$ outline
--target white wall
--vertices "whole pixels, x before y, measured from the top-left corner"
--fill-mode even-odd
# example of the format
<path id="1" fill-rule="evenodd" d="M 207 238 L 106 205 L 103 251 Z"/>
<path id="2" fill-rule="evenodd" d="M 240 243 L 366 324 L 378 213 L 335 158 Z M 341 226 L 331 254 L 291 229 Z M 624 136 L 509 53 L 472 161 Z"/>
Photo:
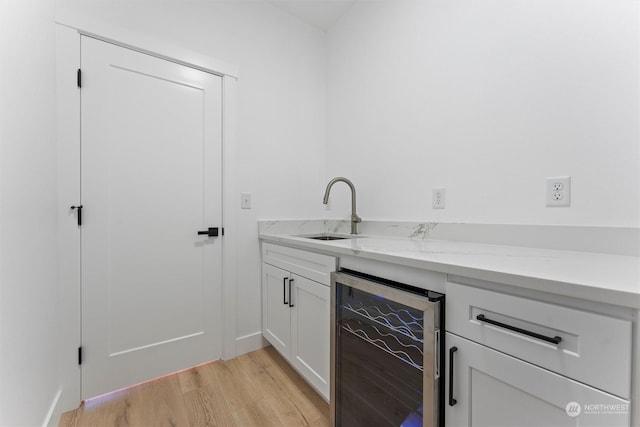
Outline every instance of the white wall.
<path id="1" fill-rule="evenodd" d="M 353 179 L 359 189 L 359 211 L 366 220 L 377 218 L 509 223 L 639 226 L 638 73 L 638 1 L 623 0 L 529 0 L 360 2 L 326 35 L 262 2 L 139 2 L 57 0 L 56 11 L 51 0 L 1 0 L 0 9 L 0 425 L 41 425 L 58 389 L 57 366 L 56 163 L 54 103 L 54 15 L 71 10 L 235 64 L 240 69 L 237 154 L 238 190 L 253 193 L 253 210 L 238 210 L 237 333 L 239 337 L 260 331 L 260 269 L 256 219 L 318 217 L 323 188 L 330 177 L 343 174 Z M 569 209 L 544 209 L 543 177 L 564 174 L 573 176 L 573 206 Z M 334 187 L 332 216 L 346 216 L 348 205 L 346 186 Z M 447 187 L 447 210 L 434 212 L 430 207 L 430 189 L 436 186 Z"/>
<path id="2" fill-rule="evenodd" d="M 358 190 L 359 214 L 365 219 L 395 219 L 487 223 L 638 226 L 640 220 L 638 2 L 627 0 L 409 0 L 393 2 L 359 2 L 328 33 L 328 178 L 339 174 L 352 178 Z M 544 177 L 572 175 L 572 206 L 568 208 L 545 208 Z M 446 210 L 431 209 L 431 188 L 447 187 Z M 347 216 L 348 194 L 332 196 L 333 217 Z"/>
<path id="3" fill-rule="evenodd" d="M 257 235 L 257 220 L 265 218 L 317 217 L 320 213 L 325 145 L 326 119 L 325 109 L 326 77 L 325 35 L 263 1 L 206 2 L 190 1 L 142 2 L 58 0 L 58 15 L 61 20 L 71 12 L 102 21 L 125 30 L 162 40 L 237 66 L 239 71 L 238 87 L 237 182 L 239 192 L 251 192 L 253 197 L 251 210 L 240 210 L 240 193 L 236 196 L 238 221 L 237 314 L 237 337 L 261 332 L 260 256 Z"/>
<path id="4" fill-rule="evenodd" d="M 57 282 L 56 225 L 57 216 L 54 87 L 55 68 L 54 45 L 54 4 L 49 0 L 1 0 L 0 5 L 0 292 L 0 426 L 33 426 L 42 424 L 58 391 L 57 352 Z"/>

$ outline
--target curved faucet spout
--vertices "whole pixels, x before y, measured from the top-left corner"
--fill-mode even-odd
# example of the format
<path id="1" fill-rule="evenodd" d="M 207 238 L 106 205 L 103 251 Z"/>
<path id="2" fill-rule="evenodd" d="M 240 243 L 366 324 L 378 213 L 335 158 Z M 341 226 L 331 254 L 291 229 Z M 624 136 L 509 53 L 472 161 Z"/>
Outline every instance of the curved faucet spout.
<path id="1" fill-rule="evenodd" d="M 330 190 L 335 183 L 341 181 L 345 183 L 350 187 L 351 191 L 352 198 L 351 227 L 351 234 L 357 234 L 357 224 L 361 222 L 361 218 L 357 215 L 356 210 L 356 192 L 355 187 L 352 182 L 348 179 L 343 177 L 336 177 L 331 180 L 328 184 L 325 192 L 323 200 L 323 204 L 327 204 L 329 199 Z"/>

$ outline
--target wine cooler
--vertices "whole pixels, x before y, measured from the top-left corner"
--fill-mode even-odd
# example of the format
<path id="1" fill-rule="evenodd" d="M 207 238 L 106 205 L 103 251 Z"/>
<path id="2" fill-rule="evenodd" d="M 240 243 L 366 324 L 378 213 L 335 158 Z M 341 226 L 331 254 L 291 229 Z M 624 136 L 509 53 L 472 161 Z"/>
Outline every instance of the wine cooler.
<path id="1" fill-rule="evenodd" d="M 331 384 L 331 425 L 345 427 L 367 426 L 429 427 L 444 426 L 443 411 L 444 382 L 440 380 L 444 364 L 444 334 L 440 329 L 444 322 L 444 295 L 442 294 L 353 271 L 345 269 L 332 273 Z"/>

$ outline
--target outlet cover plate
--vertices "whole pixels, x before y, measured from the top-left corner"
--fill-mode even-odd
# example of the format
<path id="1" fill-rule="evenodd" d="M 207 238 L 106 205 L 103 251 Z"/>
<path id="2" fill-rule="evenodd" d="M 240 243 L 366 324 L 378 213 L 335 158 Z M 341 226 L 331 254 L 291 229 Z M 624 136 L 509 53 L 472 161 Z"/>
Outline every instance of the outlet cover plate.
<path id="1" fill-rule="evenodd" d="M 446 204 L 446 189 L 444 188 L 435 188 L 433 189 L 432 190 L 432 209 L 444 209 Z"/>
<path id="2" fill-rule="evenodd" d="M 571 204 L 571 176 L 559 176 L 557 177 L 550 177 L 546 178 L 546 207 L 569 207 Z"/>

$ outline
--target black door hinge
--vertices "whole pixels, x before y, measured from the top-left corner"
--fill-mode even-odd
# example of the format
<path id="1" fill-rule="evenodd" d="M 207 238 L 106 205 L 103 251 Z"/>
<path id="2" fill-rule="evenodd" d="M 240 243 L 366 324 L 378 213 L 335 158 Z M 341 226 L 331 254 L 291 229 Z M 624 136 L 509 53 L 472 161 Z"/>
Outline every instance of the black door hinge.
<path id="1" fill-rule="evenodd" d="M 71 206 L 70 209 L 73 210 L 77 210 L 77 225 L 80 226 L 82 225 L 82 213 L 83 205 L 78 205 L 80 206 Z"/>
<path id="2" fill-rule="evenodd" d="M 78 69 L 77 72 L 77 84 L 78 88 L 80 88 L 82 87 L 81 70 L 82 69 Z"/>
<path id="3" fill-rule="evenodd" d="M 83 360 L 82 357 L 82 347 L 78 347 L 78 365 L 81 365 Z"/>

